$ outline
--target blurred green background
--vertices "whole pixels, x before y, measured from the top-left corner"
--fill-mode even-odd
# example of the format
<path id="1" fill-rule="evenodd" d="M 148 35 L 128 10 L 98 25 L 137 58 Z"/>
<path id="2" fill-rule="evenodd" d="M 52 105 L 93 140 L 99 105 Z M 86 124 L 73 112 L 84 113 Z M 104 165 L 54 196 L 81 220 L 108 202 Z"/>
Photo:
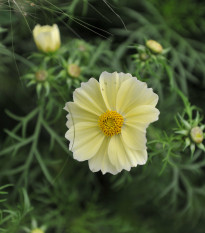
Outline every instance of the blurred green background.
<path id="1" fill-rule="evenodd" d="M 125 0 L 100 1 L 96 0 L 51 1 L 43 0 L 38 1 L 0 0 L 0 9 L 0 152 L 0 232 L 29 232 L 37 226 L 47 233 L 143 233 L 183 233 L 203 233 L 205 228 L 205 173 L 204 152 L 196 151 L 195 160 L 189 161 L 190 153 L 186 150 L 176 165 L 167 165 L 162 174 L 160 175 L 166 153 L 148 145 L 150 159 L 146 165 L 132 168 L 131 172 L 124 171 L 115 176 L 109 174 L 91 173 L 86 162 L 80 163 L 74 160 L 68 150 L 68 143 L 64 138 L 66 130 L 66 114 L 62 109 L 67 101 L 72 101 L 72 92 L 79 84 L 93 76 L 98 79 L 102 71 L 138 74 L 140 79 L 147 82 L 160 96 L 159 106 L 161 113 L 159 121 L 148 129 L 148 141 L 155 140 L 158 134 L 163 139 L 163 132 L 171 133 L 176 126 L 174 116 L 177 112 L 182 113 L 184 108 L 183 103 L 171 87 L 171 85 L 180 89 L 192 104 L 200 107 L 202 116 L 205 109 L 205 48 L 204 44 L 205 30 L 205 5 L 202 1 L 186 0 L 147 0 L 143 1 Z M 48 128 L 44 125 L 37 139 L 39 155 L 30 153 L 31 145 L 25 143 L 26 137 L 20 138 L 18 123 L 22 121 L 28 138 L 32 136 L 38 120 L 36 116 L 30 119 L 27 115 L 38 107 L 40 101 L 37 95 L 35 86 L 28 87 L 24 78 L 26 74 L 34 72 L 45 61 L 43 56 L 30 56 L 37 51 L 32 35 L 32 30 L 36 24 L 47 25 L 58 24 L 61 33 L 62 55 L 72 62 L 78 60 L 82 69 L 82 77 L 78 80 L 70 79 L 68 86 L 61 83 L 56 87 L 57 92 L 52 92 L 56 84 L 51 82 L 51 91 L 45 100 L 51 112 L 47 122 Z M 147 39 L 154 39 L 170 51 L 166 55 L 167 66 L 154 66 L 152 73 L 139 71 L 140 64 L 134 61 L 133 55 L 137 53 L 135 46 L 139 44 L 144 45 Z M 55 72 L 60 73 L 60 64 L 48 60 L 48 69 L 56 68 Z M 85 46 L 87 53 L 81 53 L 77 48 L 79 41 Z M 55 112 L 59 112 L 57 119 L 53 120 Z M 172 146 L 171 142 L 167 146 L 168 150 Z"/>

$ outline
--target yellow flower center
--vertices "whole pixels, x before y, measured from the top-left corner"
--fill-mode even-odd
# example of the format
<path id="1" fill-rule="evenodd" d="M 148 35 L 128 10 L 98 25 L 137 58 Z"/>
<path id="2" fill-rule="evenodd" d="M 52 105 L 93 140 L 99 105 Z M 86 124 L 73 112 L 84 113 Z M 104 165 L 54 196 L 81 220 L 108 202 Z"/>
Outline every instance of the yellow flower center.
<path id="1" fill-rule="evenodd" d="M 121 128 L 123 124 L 124 120 L 122 116 L 118 113 L 115 111 L 110 111 L 108 110 L 100 116 L 98 122 L 99 126 L 103 132 L 106 136 L 112 136 L 116 134 L 120 134 L 121 132 Z"/>

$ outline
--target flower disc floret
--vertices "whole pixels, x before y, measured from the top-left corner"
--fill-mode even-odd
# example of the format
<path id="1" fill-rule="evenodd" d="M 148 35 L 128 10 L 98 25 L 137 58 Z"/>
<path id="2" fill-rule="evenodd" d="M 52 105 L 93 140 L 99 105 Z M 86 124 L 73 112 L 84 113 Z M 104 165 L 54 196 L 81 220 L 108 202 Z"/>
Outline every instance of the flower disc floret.
<path id="1" fill-rule="evenodd" d="M 107 136 L 111 136 L 122 133 L 121 132 L 121 128 L 123 124 L 124 120 L 122 116 L 118 113 L 115 111 L 110 111 L 108 110 L 100 116 L 98 121 L 99 125 L 99 126 L 104 134 Z"/>

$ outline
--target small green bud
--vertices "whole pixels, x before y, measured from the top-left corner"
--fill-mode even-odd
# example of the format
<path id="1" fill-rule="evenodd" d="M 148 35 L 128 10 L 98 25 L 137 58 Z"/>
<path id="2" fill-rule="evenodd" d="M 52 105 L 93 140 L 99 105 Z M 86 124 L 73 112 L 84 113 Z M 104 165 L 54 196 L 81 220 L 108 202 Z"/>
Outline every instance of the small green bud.
<path id="1" fill-rule="evenodd" d="M 81 43 L 78 47 L 79 51 L 83 52 L 86 51 L 86 47 L 82 44 Z"/>
<path id="2" fill-rule="evenodd" d="M 147 48 L 149 48 L 153 53 L 157 53 L 158 54 L 162 52 L 163 51 L 163 47 L 158 42 L 154 40 L 150 40 L 146 41 L 146 43 Z"/>
<path id="3" fill-rule="evenodd" d="M 71 77 L 78 78 L 81 72 L 81 71 L 80 67 L 76 64 L 69 64 L 67 69 L 68 73 Z"/>
<path id="4" fill-rule="evenodd" d="M 44 70 L 40 70 L 36 72 L 35 75 L 37 81 L 42 82 L 46 80 L 47 76 L 47 72 Z"/>
<path id="5" fill-rule="evenodd" d="M 197 144 L 202 142 L 203 140 L 203 132 L 200 127 L 197 126 L 197 127 L 192 128 L 190 134 L 191 138 L 193 141 L 193 142 L 197 143 Z"/>
<path id="6" fill-rule="evenodd" d="M 141 53 L 140 55 L 140 59 L 143 61 L 146 61 L 149 57 L 149 55 L 145 53 Z"/>

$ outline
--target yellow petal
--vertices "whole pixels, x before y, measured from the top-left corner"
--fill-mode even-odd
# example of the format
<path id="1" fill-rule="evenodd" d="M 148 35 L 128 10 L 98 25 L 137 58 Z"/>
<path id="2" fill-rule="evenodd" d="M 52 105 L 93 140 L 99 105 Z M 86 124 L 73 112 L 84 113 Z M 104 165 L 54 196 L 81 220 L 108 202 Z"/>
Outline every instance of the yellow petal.
<path id="1" fill-rule="evenodd" d="M 117 169 L 112 165 L 109 159 L 108 154 L 108 150 L 109 138 L 105 138 L 99 150 L 95 156 L 90 159 L 89 158 L 88 164 L 89 162 L 89 167 L 91 171 L 96 172 L 101 170 L 103 174 L 108 173 L 110 173 L 114 175 L 118 173 Z"/>
<path id="2" fill-rule="evenodd" d="M 121 83 L 128 79 L 132 78 L 132 75 L 130 73 L 126 73 L 120 72 L 119 74 L 118 72 L 119 78 L 121 81 Z"/>
<path id="3" fill-rule="evenodd" d="M 51 52 L 52 50 L 52 41 L 51 36 L 52 36 L 51 32 L 43 32 L 45 33 L 40 33 L 40 34 L 36 36 L 36 44 L 39 49 L 45 52 Z"/>
<path id="4" fill-rule="evenodd" d="M 90 78 L 88 82 L 84 83 L 82 83 L 80 88 L 78 88 L 74 91 L 73 98 L 75 103 L 83 109 L 98 116 L 99 116 L 103 113 L 106 112 L 107 108 L 106 107 L 102 96 L 100 90 L 100 86 L 98 82 L 98 81 L 93 78 Z"/>
<path id="5" fill-rule="evenodd" d="M 124 146 L 128 160 L 130 161 L 130 165 L 133 167 L 136 167 L 138 165 L 142 165 L 146 163 L 147 161 L 147 151 L 145 150 L 133 150 L 128 147 L 124 144 Z"/>
<path id="6" fill-rule="evenodd" d="M 70 144 L 69 149 L 74 152 L 73 153 L 74 158 L 79 161 L 84 161 L 89 159 L 96 155 L 100 148 L 105 137 L 104 136 L 102 132 L 96 124 L 91 122 L 82 122 L 84 123 L 80 123 L 76 124 L 70 128 L 67 132 L 65 136 L 70 142 Z"/>
<path id="7" fill-rule="evenodd" d="M 113 166 L 117 166 L 116 167 L 119 173 L 122 169 L 128 170 L 129 171 L 131 167 L 135 167 L 139 164 L 140 165 L 145 164 L 147 160 L 147 151 L 145 150 L 134 150 L 128 147 L 125 143 L 123 139 L 119 134 L 118 136 L 112 137 L 110 141 L 110 143 L 108 147 L 108 152 L 109 158 Z"/>
<path id="8" fill-rule="evenodd" d="M 146 149 L 146 143 L 147 141 L 145 133 L 141 131 L 137 128 L 137 125 L 135 128 L 135 125 L 130 126 L 125 124 L 122 128 L 121 134 L 122 136 L 122 138 L 126 145 L 132 149 L 137 150 L 141 150 Z"/>
<path id="9" fill-rule="evenodd" d="M 148 124 L 157 120 L 158 120 L 159 112 L 160 111 L 151 105 L 142 105 L 131 109 L 128 113 L 127 111 L 125 115 L 126 120 L 126 124 L 130 126 L 133 125 L 139 125 L 136 123 L 145 123 L 145 125 L 149 125 Z"/>
<path id="10" fill-rule="evenodd" d="M 136 167 L 138 165 L 142 165 L 146 163 L 147 159 L 147 151 L 145 150 L 135 150 L 131 149 L 125 145 L 125 144 L 122 139 L 122 142 L 124 146 L 126 153 L 132 167 Z"/>
<path id="11" fill-rule="evenodd" d="M 68 118 L 67 124 L 66 124 L 68 128 L 69 128 L 75 124 L 82 122 L 91 122 L 96 123 L 97 126 L 98 124 L 98 116 L 82 108 L 77 104 L 72 102 L 67 102 L 66 105 L 64 109 L 70 113 L 67 116 L 67 120 Z"/>
<path id="12" fill-rule="evenodd" d="M 119 173 L 122 169 L 129 171 L 132 165 L 131 164 L 127 156 L 124 146 L 122 142 L 122 139 L 120 135 L 116 135 L 111 137 L 110 142 L 108 148 L 108 152 L 109 158 L 113 166 L 115 166 Z"/>
<path id="13" fill-rule="evenodd" d="M 116 110 L 119 112 L 124 114 L 137 106 L 142 105 L 150 105 L 154 106 L 157 104 L 158 100 L 158 95 L 154 93 L 152 89 L 147 87 L 146 83 L 142 82 L 138 80 L 134 77 L 133 77 L 123 82 L 123 84 L 120 88 L 117 95 L 116 106 Z"/>
<path id="14" fill-rule="evenodd" d="M 53 48 L 55 50 L 56 50 L 60 47 L 61 41 L 60 36 L 60 32 L 58 27 L 55 23 L 53 26 L 52 34 Z"/>
<path id="15" fill-rule="evenodd" d="M 99 80 L 100 84 L 100 89 L 105 102 L 106 106 L 108 110 L 116 110 L 116 99 L 118 91 L 120 87 L 124 81 L 131 78 L 131 75 L 129 74 L 120 73 L 118 74 L 117 72 L 111 73 L 103 72 L 101 75 Z"/>
<path id="16" fill-rule="evenodd" d="M 142 165 L 144 165 L 147 161 L 147 156 L 148 158 L 147 153 L 147 151 L 145 150 L 138 150 L 134 152 L 136 158 L 137 164 Z"/>

